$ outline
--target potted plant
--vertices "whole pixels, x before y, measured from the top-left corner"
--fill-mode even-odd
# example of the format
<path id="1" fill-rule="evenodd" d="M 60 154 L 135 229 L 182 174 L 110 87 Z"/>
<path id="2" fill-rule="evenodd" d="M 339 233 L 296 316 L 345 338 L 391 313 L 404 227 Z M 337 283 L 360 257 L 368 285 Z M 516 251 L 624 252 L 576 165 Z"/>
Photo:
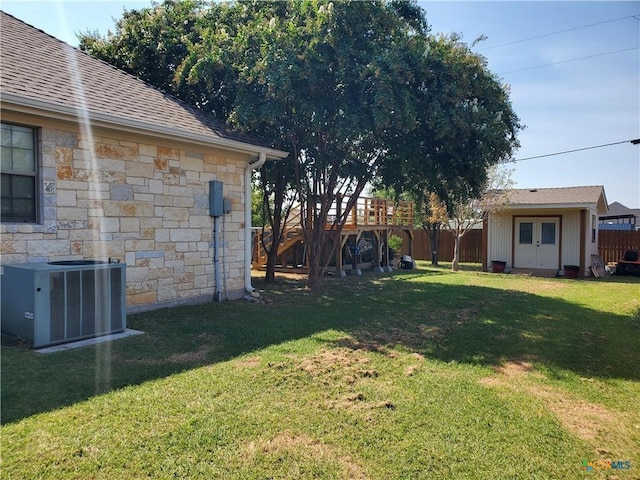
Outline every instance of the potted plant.
<path id="1" fill-rule="evenodd" d="M 504 273 L 507 261 L 499 261 L 493 260 L 492 262 L 491 260 L 492 272 L 495 273 Z"/>
<path id="2" fill-rule="evenodd" d="M 395 256 L 395 255 L 400 253 L 400 251 L 402 244 L 402 238 L 396 235 L 392 234 L 388 236 L 388 246 L 391 251 L 389 255 L 391 261 Z"/>
<path id="3" fill-rule="evenodd" d="M 568 278 L 577 278 L 579 275 L 579 266 L 575 265 L 564 265 L 564 269 L 565 277 Z"/>

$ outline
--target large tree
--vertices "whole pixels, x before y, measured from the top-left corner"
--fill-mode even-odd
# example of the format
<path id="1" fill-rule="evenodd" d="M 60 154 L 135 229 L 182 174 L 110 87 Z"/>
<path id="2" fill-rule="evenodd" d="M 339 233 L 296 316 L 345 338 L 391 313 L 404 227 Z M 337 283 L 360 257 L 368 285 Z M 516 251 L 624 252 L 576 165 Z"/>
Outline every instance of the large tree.
<path id="1" fill-rule="evenodd" d="M 508 101 L 508 92 L 489 71 L 483 58 L 474 54 L 456 37 L 431 37 L 422 10 L 410 1 L 333 2 L 313 0 L 289 2 L 251 1 L 213 4 L 205 8 L 199 0 L 176 2 L 166 0 L 163 4 L 139 11 L 125 12 L 113 36 L 102 38 L 87 34 L 81 43 L 82 47 L 205 110 L 227 120 L 232 126 L 263 138 L 279 149 L 291 151 L 288 182 L 280 174 L 262 176 L 274 201 L 285 201 L 281 190 L 295 186 L 309 258 L 309 287 L 318 288 L 333 251 L 326 248 L 330 234 L 338 238 L 349 210 L 366 185 L 383 175 L 386 184 L 405 190 L 435 191 L 450 209 L 454 203 L 477 195 L 485 181 L 485 168 L 510 155 L 519 125 Z M 349 199 L 334 219 L 330 214 L 345 194 Z M 279 217 L 274 203 L 274 222 Z"/>
<path id="2" fill-rule="evenodd" d="M 124 10 L 121 18 L 116 21 L 115 31 L 103 36 L 96 32 L 86 32 L 79 35 L 79 48 L 86 52 L 138 77 L 160 89 L 221 118 L 225 119 L 233 99 L 233 92 L 224 91 L 224 95 L 215 95 L 213 86 L 189 82 L 181 76 L 182 66 L 193 47 L 200 41 L 206 11 L 209 18 L 223 16 L 225 9 L 216 3 L 208 8 L 203 0 L 167 0 L 159 4 L 137 10 Z M 232 90 L 236 84 L 231 72 L 227 70 L 218 75 L 218 84 Z"/>
<path id="3" fill-rule="evenodd" d="M 290 150 L 297 193 L 310 268 L 308 284 L 312 288 L 318 287 L 338 241 L 329 242 L 329 237 L 338 238 L 349 210 L 368 182 L 374 179 L 387 154 L 386 139 L 413 127 L 414 112 L 410 92 L 405 87 L 413 75 L 408 57 L 422 53 L 425 31 L 419 31 L 421 12 L 410 4 L 374 2 L 250 2 L 242 5 L 246 21 L 242 28 L 235 28 L 236 41 L 244 46 L 239 71 L 236 101 L 229 120 L 236 126 L 276 141 L 279 147 Z M 202 42 L 199 47 L 200 71 L 193 74 L 200 82 L 210 69 L 206 68 L 206 53 L 216 46 Z M 341 210 L 344 214 L 330 217 L 338 199 L 347 194 L 348 198 Z M 204 38 L 216 38 L 214 32 Z"/>
<path id="4" fill-rule="evenodd" d="M 398 137 L 393 150 L 395 160 L 384 163 L 383 181 L 398 191 L 434 193 L 446 207 L 450 216 L 454 214 L 455 207 L 480 196 L 486 185 L 490 168 L 508 160 L 518 146 L 517 133 L 522 127 L 510 103 L 508 86 L 501 84 L 498 78 L 488 70 L 485 58 L 475 53 L 456 36 L 429 37 L 424 55 L 414 67 L 415 81 L 407 87 L 412 91 L 418 114 L 415 128 Z"/>

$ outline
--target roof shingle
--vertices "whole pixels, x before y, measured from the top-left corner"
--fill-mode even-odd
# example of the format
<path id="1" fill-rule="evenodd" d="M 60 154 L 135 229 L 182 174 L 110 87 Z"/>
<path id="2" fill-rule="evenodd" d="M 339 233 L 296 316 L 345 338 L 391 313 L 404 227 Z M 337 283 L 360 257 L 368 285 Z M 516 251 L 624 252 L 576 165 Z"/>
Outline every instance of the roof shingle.
<path id="1" fill-rule="evenodd" d="M 122 121 L 139 125 L 155 126 L 193 136 L 223 139 L 259 146 L 268 147 L 263 141 L 227 128 L 224 123 L 176 98 L 164 93 L 139 79 L 83 52 L 27 24 L 0 10 L 0 92 L 3 96 L 12 95 L 43 105 L 52 105 Z"/>
<path id="2" fill-rule="evenodd" d="M 530 189 L 514 189 L 509 191 L 508 197 L 510 205 L 545 205 L 568 204 L 597 204 L 604 191 L 602 186 L 579 186 L 575 187 L 548 188 Z"/>

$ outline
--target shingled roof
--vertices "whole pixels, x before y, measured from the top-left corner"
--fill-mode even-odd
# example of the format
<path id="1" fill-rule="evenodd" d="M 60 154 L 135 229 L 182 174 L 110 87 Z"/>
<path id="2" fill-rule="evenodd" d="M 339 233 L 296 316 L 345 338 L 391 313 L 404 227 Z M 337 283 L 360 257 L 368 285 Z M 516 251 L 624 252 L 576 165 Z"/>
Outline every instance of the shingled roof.
<path id="1" fill-rule="evenodd" d="M 79 116 L 86 115 L 92 121 L 125 129 L 182 138 L 252 153 L 264 152 L 270 158 L 283 158 L 287 153 L 271 148 L 260 140 L 228 129 L 224 123 L 131 75 L 85 53 L 39 30 L 4 12 L 0 12 L 0 91 L 4 108 L 10 105 L 33 108 L 61 115 Z"/>
<path id="2" fill-rule="evenodd" d="M 507 195 L 509 208 L 535 207 L 548 208 L 575 208 L 593 206 L 597 206 L 598 211 L 602 213 L 606 212 L 607 206 L 606 199 L 603 186 L 578 186 L 576 187 L 546 188 L 518 189 L 509 190 Z"/>
<path id="3" fill-rule="evenodd" d="M 599 216 L 602 219 L 611 219 L 632 218 L 636 218 L 640 217 L 640 209 L 631 209 L 622 204 L 618 202 L 614 202 L 608 206 L 608 211 L 606 215 Z"/>

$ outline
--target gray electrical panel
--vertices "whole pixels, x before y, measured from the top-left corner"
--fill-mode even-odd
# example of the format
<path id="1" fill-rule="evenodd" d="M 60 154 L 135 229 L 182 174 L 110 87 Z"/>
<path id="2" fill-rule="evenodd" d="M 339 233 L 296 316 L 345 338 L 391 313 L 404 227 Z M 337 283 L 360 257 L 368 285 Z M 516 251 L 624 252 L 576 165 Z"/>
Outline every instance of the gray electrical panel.
<path id="1" fill-rule="evenodd" d="M 44 263 L 5 265 L 1 281 L 1 322 L 2 332 L 31 341 L 34 348 L 124 331 L 126 327 L 126 264 L 79 260 Z"/>
<path id="2" fill-rule="evenodd" d="M 213 217 L 218 217 L 224 215 L 223 182 L 213 180 L 209 182 L 209 215 Z"/>

